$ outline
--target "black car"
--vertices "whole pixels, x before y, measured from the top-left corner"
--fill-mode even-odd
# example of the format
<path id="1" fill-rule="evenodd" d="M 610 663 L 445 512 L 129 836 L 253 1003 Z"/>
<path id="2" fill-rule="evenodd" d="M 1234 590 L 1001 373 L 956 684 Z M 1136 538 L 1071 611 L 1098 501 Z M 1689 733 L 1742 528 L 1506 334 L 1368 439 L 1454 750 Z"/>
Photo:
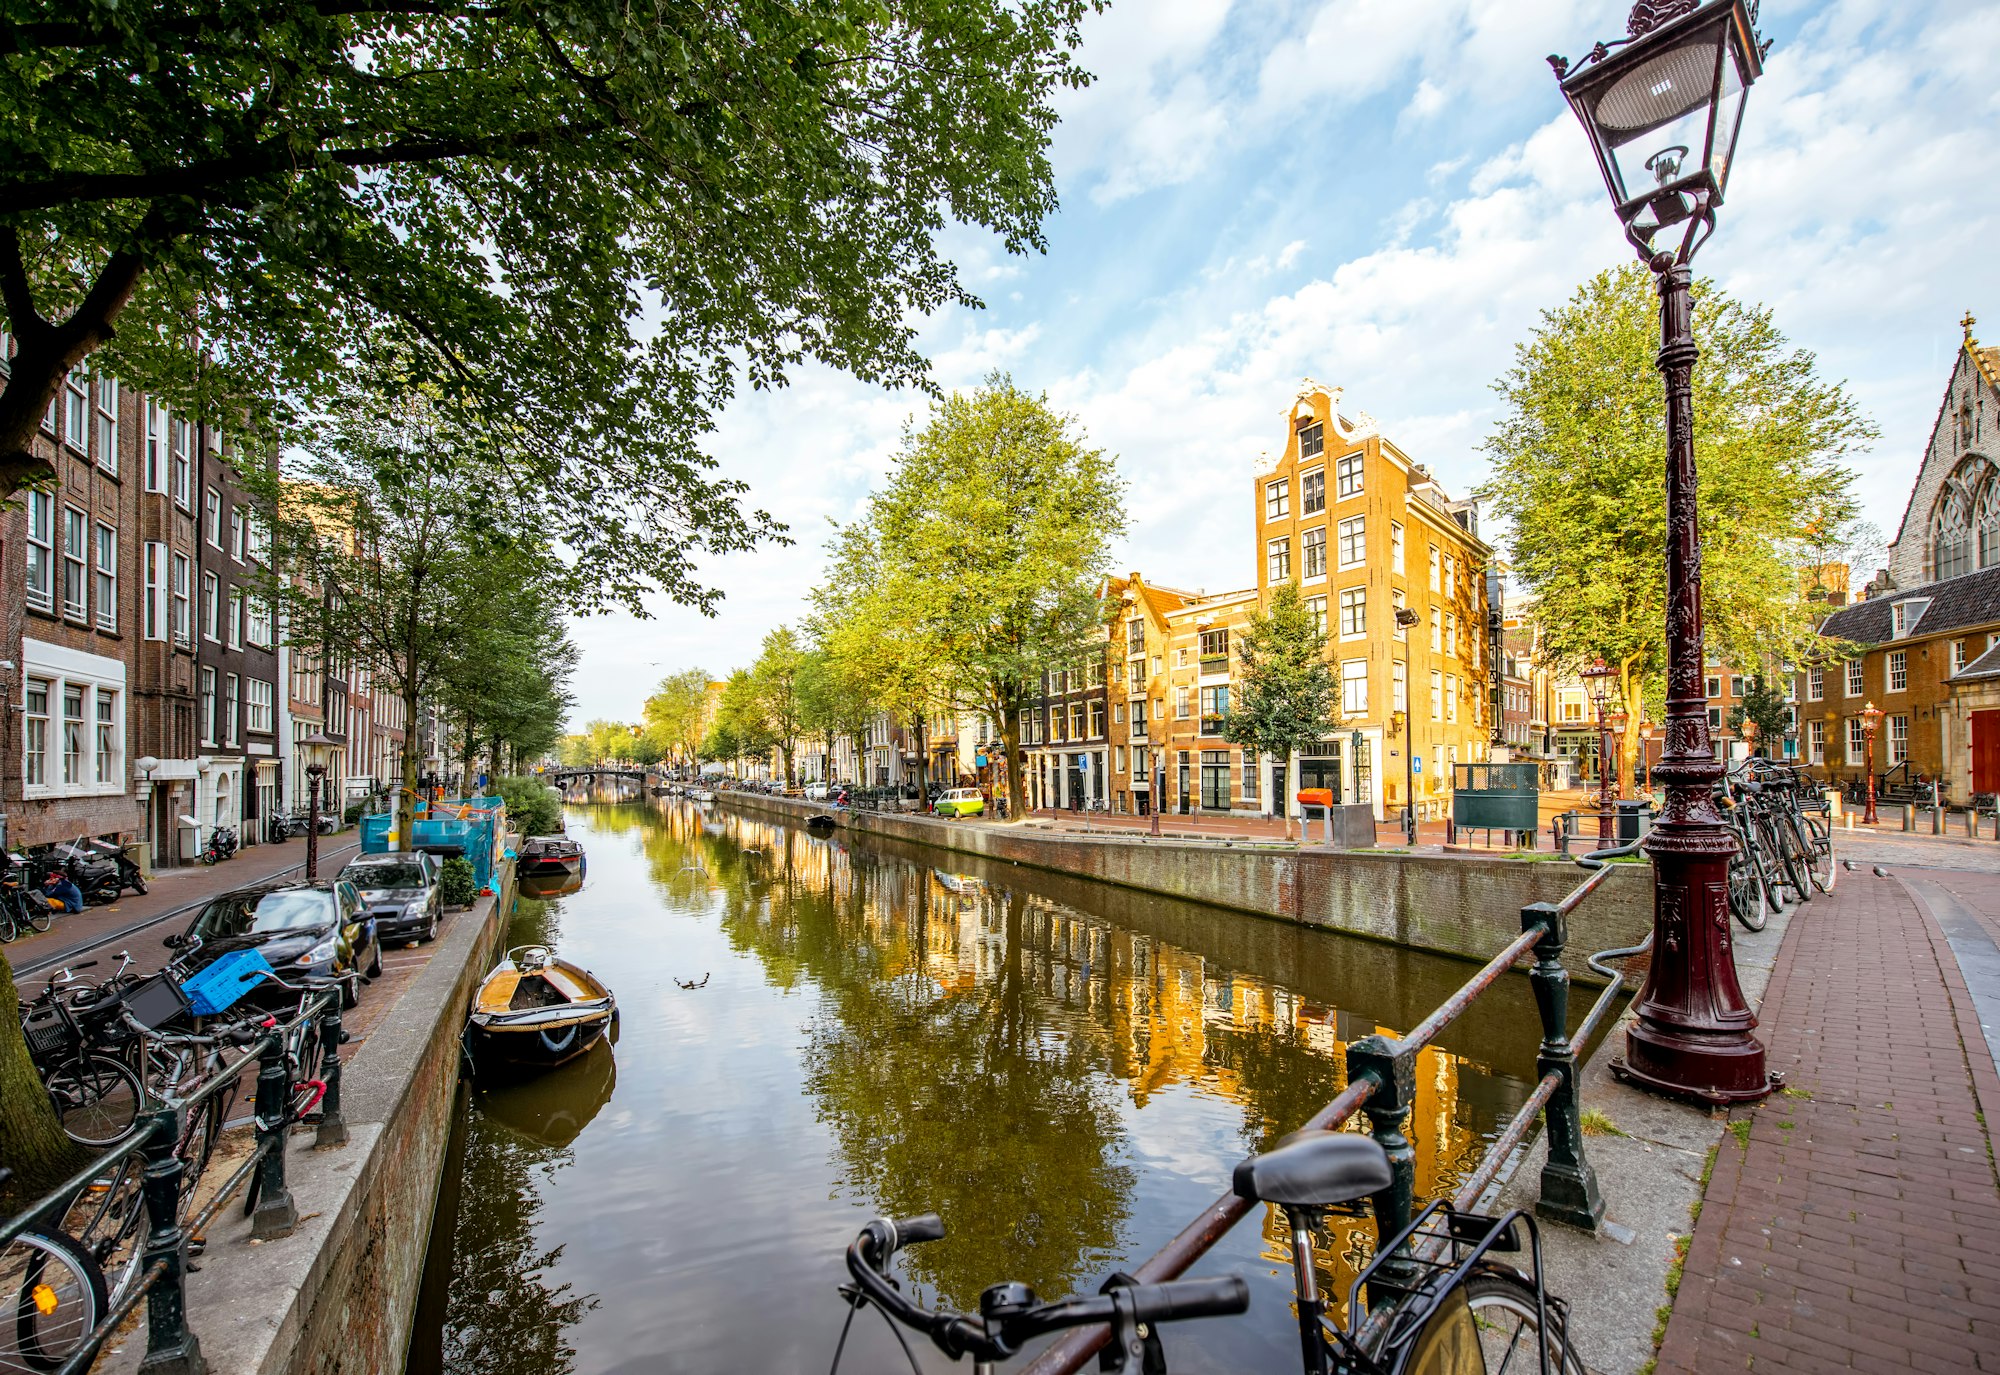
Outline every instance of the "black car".
<path id="1" fill-rule="evenodd" d="M 439 879 L 441 867 L 437 856 L 425 852 L 364 854 L 353 859 L 340 872 L 339 879 L 353 884 L 374 920 L 377 937 L 382 940 L 414 938 L 426 942 L 436 938 L 441 910 Z"/>
<path id="2" fill-rule="evenodd" d="M 211 900 L 184 933 L 169 939 L 169 945 L 180 953 L 174 964 L 182 980 L 229 952 L 255 947 L 280 978 L 325 977 L 362 968 L 369 979 L 381 974 L 381 951 L 372 918 L 353 883 L 345 881 L 294 881 L 261 884 L 236 890 Z M 273 995 L 253 992 L 247 997 L 269 1003 Z M 350 982 L 345 1000 L 349 1007 L 355 1002 Z"/>

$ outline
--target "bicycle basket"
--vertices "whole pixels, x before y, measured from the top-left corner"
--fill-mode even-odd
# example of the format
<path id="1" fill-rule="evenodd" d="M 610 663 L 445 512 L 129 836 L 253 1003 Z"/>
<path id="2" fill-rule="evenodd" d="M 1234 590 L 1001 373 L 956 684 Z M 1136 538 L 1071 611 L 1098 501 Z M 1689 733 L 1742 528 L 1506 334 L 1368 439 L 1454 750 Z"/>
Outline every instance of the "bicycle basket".
<path id="1" fill-rule="evenodd" d="M 32 1060 L 38 1065 L 53 1063 L 69 1058 L 76 1049 L 76 1037 L 67 1023 L 54 1008 L 41 1008 L 29 1012 L 22 1020 L 22 1028 Z"/>

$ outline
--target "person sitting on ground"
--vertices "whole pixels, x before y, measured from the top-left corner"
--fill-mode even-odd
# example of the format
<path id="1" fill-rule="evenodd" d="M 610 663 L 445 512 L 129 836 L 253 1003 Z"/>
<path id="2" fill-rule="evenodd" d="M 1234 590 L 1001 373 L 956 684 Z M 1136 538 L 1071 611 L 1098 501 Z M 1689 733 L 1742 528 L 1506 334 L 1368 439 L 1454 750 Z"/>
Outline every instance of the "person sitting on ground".
<path id="1" fill-rule="evenodd" d="M 85 904 L 81 892 L 64 871 L 51 870 L 44 883 L 43 894 L 58 911 L 77 912 L 83 910 Z"/>

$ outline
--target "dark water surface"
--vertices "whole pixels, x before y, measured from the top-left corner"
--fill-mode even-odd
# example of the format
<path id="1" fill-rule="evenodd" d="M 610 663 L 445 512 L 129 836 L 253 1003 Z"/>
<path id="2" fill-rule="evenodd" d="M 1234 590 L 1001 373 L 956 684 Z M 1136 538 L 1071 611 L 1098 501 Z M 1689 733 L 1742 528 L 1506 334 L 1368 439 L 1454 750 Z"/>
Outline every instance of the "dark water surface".
<path id="1" fill-rule="evenodd" d="M 1046 1297 L 1095 1289 L 1109 1271 L 1138 1263 L 1227 1187 L 1232 1164 L 1296 1126 L 1343 1087 L 1346 1041 L 1412 1025 L 1472 971 L 1466 964 L 1190 904 L 914 847 L 817 839 L 795 828 L 674 801 L 570 808 L 569 828 L 589 849 L 589 882 L 575 895 L 522 906 L 508 943 L 547 942 L 612 985 L 623 1013 L 619 1041 L 537 1082 L 464 1094 L 435 1224 L 409 1370 L 467 1375 L 825 1371 L 841 1322 L 842 1250 L 869 1216 L 938 1211 L 950 1236 L 903 1254 L 903 1270 L 925 1297 L 973 1309 L 987 1284 L 1020 1279 Z M 1413 1121 L 1420 1193 L 1448 1192 L 1530 1087 L 1537 1030 L 1525 980 L 1497 986 L 1420 1061 Z M 1168 1329 L 1174 1371 L 1296 1371 L 1286 1239 L 1276 1215 L 1246 1219 L 1193 1273 L 1242 1273 L 1254 1290 L 1249 1314 Z M 875 1315 L 855 1324 L 844 1371 L 908 1369 Z M 1337 1223 L 1322 1277 L 1344 1294 L 1370 1230 Z M 925 1369 L 956 1368 L 925 1345 Z"/>

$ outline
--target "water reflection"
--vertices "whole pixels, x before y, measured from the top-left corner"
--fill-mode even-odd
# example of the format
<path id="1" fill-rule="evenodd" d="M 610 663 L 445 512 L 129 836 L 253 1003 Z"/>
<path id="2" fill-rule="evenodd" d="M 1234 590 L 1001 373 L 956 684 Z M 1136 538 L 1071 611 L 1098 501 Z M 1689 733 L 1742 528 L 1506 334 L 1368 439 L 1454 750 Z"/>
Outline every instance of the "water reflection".
<path id="1" fill-rule="evenodd" d="M 1345 1086 L 1344 1046 L 1357 1036 L 1412 1024 L 1468 972 L 1461 964 L 1050 875 L 885 844 L 847 845 L 722 809 L 659 801 L 571 812 L 570 828 L 592 847 L 591 890 L 523 913 L 509 944 L 537 939 L 606 972 L 625 1010 L 625 1045 L 559 1095 L 483 1096 L 468 1109 L 460 1256 L 516 1258 L 507 1284 L 477 1266 L 452 1279 L 443 1369 L 538 1371 L 528 1359 L 486 1366 L 489 1297 L 535 1291 L 532 1345 L 582 1370 L 805 1368 L 830 1355 L 840 1249 L 873 1213 L 941 1212 L 948 1239 L 908 1252 L 908 1272 L 929 1294 L 969 1308 L 989 1283 L 1018 1278 L 1050 1296 L 1088 1287 L 1150 1252 L 1225 1186 L 1232 1163 L 1290 1130 Z M 1420 1058 L 1412 1123 L 1421 1192 L 1447 1192 L 1527 1089 L 1536 1037 L 1527 999 L 1501 993 Z M 1227 1238 L 1204 1270 L 1236 1269 L 1253 1282 L 1253 1315 L 1177 1333 L 1174 1368 L 1295 1369 L 1289 1322 L 1289 1241 L 1276 1214 Z M 1340 1219 L 1321 1254 L 1330 1292 L 1343 1295 L 1372 1230 Z M 768 1297 L 755 1323 L 722 1319 L 752 1292 Z"/>

